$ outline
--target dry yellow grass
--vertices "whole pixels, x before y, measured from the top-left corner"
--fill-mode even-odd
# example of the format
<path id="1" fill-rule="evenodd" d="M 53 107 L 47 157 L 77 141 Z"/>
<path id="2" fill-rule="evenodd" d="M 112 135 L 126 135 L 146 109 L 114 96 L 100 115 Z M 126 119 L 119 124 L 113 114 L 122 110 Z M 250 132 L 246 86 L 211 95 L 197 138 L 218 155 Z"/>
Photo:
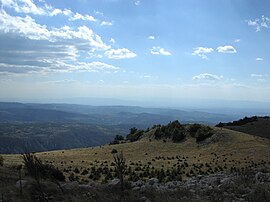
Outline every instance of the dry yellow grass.
<path id="1" fill-rule="evenodd" d="M 216 162 L 223 165 L 225 158 L 226 165 L 242 166 L 247 165 L 250 161 L 259 162 L 262 160 L 269 162 L 270 160 L 270 139 L 265 139 L 226 129 L 222 129 L 215 128 L 215 133 L 224 136 L 219 141 L 205 145 L 197 144 L 193 138 L 187 138 L 186 142 L 178 143 L 174 143 L 170 141 L 165 142 L 155 140 L 149 141 L 148 137 L 136 142 L 113 145 L 105 145 L 100 147 L 65 150 L 37 153 L 37 156 L 41 158 L 42 160 L 51 162 L 61 169 L 69 166 L 83 168 L 87 168 L 91 165 L 99 165 L 105 162 L 108 166 L 113 161 L 113 157 L 111 153 L 112 149 L 123 152 L 128 164 L 132 162 L 144 165 L 148 164 L 157 168 L 163 167 L 166 168 L 171 168 L 177 161 L 176 156 L 187 157 L 187 164 Z M 20 155 L 4 155 L 5 163 L 7 165 L 16 165 L 21 163 Z M 158 161 L 157 157 L 164 157 L 165 159 L 159 159 Z M 213 153 L 217 154 L 218 158 L 215 157 Z"/>

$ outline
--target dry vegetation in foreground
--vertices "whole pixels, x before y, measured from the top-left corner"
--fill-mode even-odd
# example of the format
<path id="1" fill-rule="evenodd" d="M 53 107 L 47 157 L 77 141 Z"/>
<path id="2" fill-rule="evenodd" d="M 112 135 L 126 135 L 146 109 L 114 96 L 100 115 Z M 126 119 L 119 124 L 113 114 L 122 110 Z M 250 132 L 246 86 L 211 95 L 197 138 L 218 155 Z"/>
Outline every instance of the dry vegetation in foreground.
<path id="1" fill-rule="evenodd" d="M 38 166 L 47 175 L 35 175 L 31 177 L 23 170 L 23 179 L 27 181 L 27 186 L 24 186 L 22 197 L 15 185 L 19 178 L 18 173 L 18 166 L 23 163 L 20 155 L 2 155 L 4 166 L 0 167 L 0 187 L 1 201 L 96 201 L 158 201 L 226 201 L 239 200 L 267 202 L 270 196 L 269 183 L 256 182 L 256 174 L 261 170 L 270 172 L 270 140 L 226 129 L 214 128 L 212 136 L 201 142 L 196 142 L 195 138 L 187 137 L 179 143 L 175 143 L 170 139 L 155 140 L 151 131 L 135 142 L 80 149 L 45 152 L 35 154 L 43 163 L 36 161 Z M 125 180 L 126 184 L 124 191 L 118 186 L 110 186 L 111 180 L 120 176 L 115 170 L 115 156 L 121 152 L 124 154 L 126 167 L 122 167 L 125 172 Z M 67 182 L 56 183 L 47 177 L 48 172 L 44 171 L 43 167 L 50 168 L 52 172 L 59 170 L 64 173 Z M 145 181 L 139 189 L 132 189 L 132 182 L 137 183 L 141 180 Z M 149 187 L 150 179 L 159 180 Z M 155 188 L 175 186 L 173 189 L 165 188 Z"/>
<path id="2" fill-rule="evenodd" d="M 230 130 L 215 128 L 214 131 L 215 135 L 212 139 L 210 143 L 202 143 L 198 144 L 193 138 L 188 138 L 182 143 L 174 143 L 168 140 L 166 141 L 151 139 L 151 135 L 147 136 L 136 142 L 113 145 L 105 145 L 100 147 L 57 151 L 37 153 L 37 156 L 47 163 L 51 163 L 58 168 L 63 171 L 67 179 L 87 183 L 93 181 L 106 182 L 117 176 L 113 171 L 114 164 L 113 161 L 112 150 L 123 151 L 127 162 L 128 177 L 132 180 L 156 177 L 164 172 L 167 177 L 159 177 L 163 181 L 170 181 L 172 177 L 180 180 L 184 180 L 192 176 L 212 174 L 217 172 L 229 170 L 237 170 L 245 168 L 253 168 L 270 166 L 270 140 L 257 137 Z M 21 164 L 21 159 L 19 155 L 4 155 L 6 165 L 11 166 Z"/>

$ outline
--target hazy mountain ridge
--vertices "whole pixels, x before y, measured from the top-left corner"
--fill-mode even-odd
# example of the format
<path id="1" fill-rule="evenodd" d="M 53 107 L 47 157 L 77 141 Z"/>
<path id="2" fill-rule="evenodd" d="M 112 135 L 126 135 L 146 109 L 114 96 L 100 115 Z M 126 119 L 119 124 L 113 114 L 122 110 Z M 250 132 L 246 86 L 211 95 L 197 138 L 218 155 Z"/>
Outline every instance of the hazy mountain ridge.
<path id="1" fill-rule="evenodd" d="M 214 125 L 221 121 L 226 122 L 234 120 L 239 117 L 235 115 L 232 116 L 223 114 L 194 111 L 185 111 L 176 109 L 164 108 L 147 108 L 135 106 L 92 106 L 86 105 L 64 104 L 30 104 L 14 103 L 0 102 L 0 122 L 74 122 L 78 122 L 96 124 L 107 125 L 130 124 L 141 124 L 150 126 L 154 124 L 162 124 L 176 119 L 182 122 L 193 122 L 206 123 L 212 125 Z M 147 121 L 141 121 L 147 117 Z"/>
<path id="2" fill-rule="evenodd" d="M 110 126 L 101 126 L 86 124 L 78 124 L 64 123 L 60 124 L 44 123 L 31 123 L 15 124 L 5 123 L 0 125 L 0 153 L 21 153 L 26 151 L 32 152 L 64 149 L 79 148 L 95 146 L 105 144 L 111 141 L 116 134 L 124 135 L 128 131 L 128 127 L 122 126 L 117 127 L 117 126 L 112 127 Z"/>

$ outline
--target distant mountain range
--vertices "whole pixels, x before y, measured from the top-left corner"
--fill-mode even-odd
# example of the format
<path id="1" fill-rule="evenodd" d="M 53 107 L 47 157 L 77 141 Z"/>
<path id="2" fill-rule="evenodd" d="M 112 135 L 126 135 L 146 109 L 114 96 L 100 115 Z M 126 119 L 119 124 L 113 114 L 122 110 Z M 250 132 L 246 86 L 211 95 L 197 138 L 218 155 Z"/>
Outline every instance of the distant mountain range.
<path id="1" fill-rule="evenodd" d="M 214 125 L 220 122 L 228 122 L 241 117 L 234 115 L 202 112 L 198 111 L 188 111 L 166 108 L 148 108 L 133 106 L 92 106 L 86 105 L 64 104 L 28 104 L 18 103 L 0 102 L 0 122 L 16 123 L 21 122 L 47 122 L 70 123 L 86 123 L 104 125 L 116 125 L 123 124 L 142 125 L 142 127 L 148 127 L 155 124 L 164 124 L 177 119 L 181 122 L 187 123 L 191 122 L 204 123 Z"/>
<path id="2" fill-rule="evenodd" d="M 239 116 L 214 113 L 210 113 L 197 111 L 188 111 L 166 108 L 148 108 L 133 106 L 96 106 L 69 104 L 44 104 L 0 102 L 0 153 L 20 153 L 26 151 L 43 151 L 87 147 L 96 146 L 108 143 L 113 140 L 114 136 L 118 134 L 125 136 L 131 127 L 136 127 L 140 129 L 145 129 L 154 125 L 161 124 L 166 124 L 171 121 L 178 120 L 182 123 L 201 123 L 210 125 L 214 125 L 220 122 L 229 122 L 240 118 Z"/>

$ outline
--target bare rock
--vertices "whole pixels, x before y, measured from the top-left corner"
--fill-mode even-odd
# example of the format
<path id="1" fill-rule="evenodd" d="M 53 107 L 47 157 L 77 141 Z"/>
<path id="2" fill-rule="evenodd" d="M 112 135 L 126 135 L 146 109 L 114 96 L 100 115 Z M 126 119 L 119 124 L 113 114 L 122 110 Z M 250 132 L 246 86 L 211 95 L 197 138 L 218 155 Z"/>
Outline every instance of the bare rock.
<path id="1" fill-rule="evenodd" d="M 154 184 L 159 182 L 160 181 L 156 178 L 150 178 L 148 182 L 149 185 L 154 185 Z"/>
<path id="2" fill-rule="evenodd" d="M 26 180 L 21 180 L 21 182 L 22 188 L 26 187 L 28 183 L 28 181 Z M 16 185 L 16 188 L 20 189 L 20 180 L 17 181 L 15 187 Z"/>
<path id="3" fill-rule="evenodd" d="M 108 183 L 108 186 L 116 186 L 120 185 L 120 180 L 116 178 L 114 179 Z"/>

